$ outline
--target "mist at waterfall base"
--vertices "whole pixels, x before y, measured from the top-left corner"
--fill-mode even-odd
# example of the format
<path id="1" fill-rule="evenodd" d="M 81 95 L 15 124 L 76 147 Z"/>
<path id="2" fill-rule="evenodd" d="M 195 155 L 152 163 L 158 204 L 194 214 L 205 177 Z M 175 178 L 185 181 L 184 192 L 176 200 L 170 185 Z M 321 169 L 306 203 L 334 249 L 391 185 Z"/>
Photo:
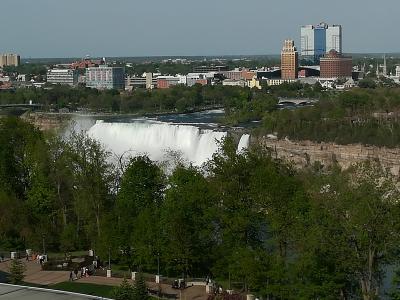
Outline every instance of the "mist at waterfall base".
<path id="1" fill-rule="evenodd" d="M 109 151 L 117 156 L 125 155 L 129 157 L 141 155 L 146 155 L 152 160 L 160 163 L 165 162 L 171 159 L 171 153 L 174 157 L 179 156 L 180 160 L 186 163 L 190 163 L 196 166 L 200 166 L 212 158 L 213 154 L 219 150 L 220 143 L 227 135 L 227 131 L 213 122 L 223 111 L 209 111 L 199 113 L 168 115 L 160 116 L 153 118 L 125 118 L 125 117 L 101 120 L 96 120 L 92 119 L 90 126 L 87 120 L 77 121 L 78 127 L 84 126 L 88 135 L 98 141 Z M 249 134 L 244 134 L 240 139 L 237 150 L 241 152 L 249 146 Z"/>

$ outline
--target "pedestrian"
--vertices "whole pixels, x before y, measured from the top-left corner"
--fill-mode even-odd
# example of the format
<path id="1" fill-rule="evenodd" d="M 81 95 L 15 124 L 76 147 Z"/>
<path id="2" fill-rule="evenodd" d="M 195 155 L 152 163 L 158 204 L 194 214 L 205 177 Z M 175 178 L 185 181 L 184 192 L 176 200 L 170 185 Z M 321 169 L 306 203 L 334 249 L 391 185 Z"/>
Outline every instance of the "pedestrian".
<path id="1" fill-rule="evenodd" d="M 74 270 L 75 278 L 78 279 L 78 269 L 75 268 Z"/>
<path id="2" fill-rule="evenodd" d="M 27 252 L 26 257 L 26 261 L 29 261 L 29 256 Z"/>
<path id="3" fill-rule="evenodd" d="M 73 281 L 73 273 L 74 272 L 70 271 L 69 281 Z"/>

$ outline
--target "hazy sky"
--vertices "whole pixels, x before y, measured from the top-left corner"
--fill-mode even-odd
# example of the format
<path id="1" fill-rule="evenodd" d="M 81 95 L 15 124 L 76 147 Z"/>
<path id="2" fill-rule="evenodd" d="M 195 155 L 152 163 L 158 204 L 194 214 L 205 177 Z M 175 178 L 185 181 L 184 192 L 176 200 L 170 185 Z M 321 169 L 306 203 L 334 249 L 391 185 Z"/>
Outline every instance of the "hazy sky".
<path id="1" fill-rule="evenodd" d="M 300 25 L 317 23 L 324 21 L 330 24 L 343 24 L 343 52 L 400 52 L 400 0 L 233 0 L 0 0 L 0 52 L 18 52 L 24 57 L 80 57 L 88 54 L 92 56 L 142 56 L 165 55 L 211 55 L 234 54 L 279 54 L 284 39 L 293 38 L 299 47 Z"/>

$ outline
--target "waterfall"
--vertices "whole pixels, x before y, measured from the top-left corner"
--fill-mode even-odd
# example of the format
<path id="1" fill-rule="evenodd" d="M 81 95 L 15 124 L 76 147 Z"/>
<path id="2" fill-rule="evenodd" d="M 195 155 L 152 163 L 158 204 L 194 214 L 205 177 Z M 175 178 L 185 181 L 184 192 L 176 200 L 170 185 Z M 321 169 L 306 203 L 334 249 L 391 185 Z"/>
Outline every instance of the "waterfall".
<path id="1" fill-rule="evenodd" d="M 197 166 L 201 165 L 212 157 L 219 147 L 218 142 L 225 138 L 228 133 L 209 130 L 203 130 L 195 126 L 174 124 L 147 120 L 143 120 L 130 123 L 110 123 L 99 121 L 88 130 L 88 135 L 97 140 L 104 145 L 106 149 L 118 155 L 130 151 L 131 156 L 147 154 L 153 161 L 164 161 L 167 152 L 172 151 L 180 153 L 184 159 L 192 163 Z"/>
<path id="2" fill-rule="evenodd" d="M 249 146 L 250 139 L 250 135 L 248 134 L 243 134 L 240 139 L 237 149 L 237 153 L 240 153 L 247 149 Z"/>

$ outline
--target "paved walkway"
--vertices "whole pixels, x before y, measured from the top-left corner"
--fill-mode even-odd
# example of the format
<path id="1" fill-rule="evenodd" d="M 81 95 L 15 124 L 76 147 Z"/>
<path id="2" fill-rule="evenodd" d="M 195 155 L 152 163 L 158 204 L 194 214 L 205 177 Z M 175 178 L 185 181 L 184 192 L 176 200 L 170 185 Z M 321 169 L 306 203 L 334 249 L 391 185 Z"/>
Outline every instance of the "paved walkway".
<path id="1" fill-rule="evenodd" d="M 26 265 L 26 269 L 24 281 L 35 284 L 42 285 L 50 285 L 66 281 L 68 281 L 70 272 L 66 271 L 42 271 L 40 265 L 35 261 L 30 261 L 26 262 L 24 258 L 20 260 Z M 9 272 L 10 260 L 0 263 L 0 271 Z"/>
<path id="2" fill-rule="evenodd" d="M 174 289 L 172 289 L 171 285 L 163 284 L 159 284 L 152 282 L 147 282 L 146 284 L 150 289 L 155 290 L 161 289 L 161 293 L 174 294 L 177 296 L 177 299 L 183 299 L 187 300 L 191 299 L 196 300 L 207 300 L 207 296 L 205 292 L 205 286 L 193 286 L 181 291 Z M 85 277 L 80 279 L 76 282 L 82 282 L 95 284 L 115 286 L 119 286 L 123 280 L 122 278 L 114 278 L 116 277 L 108 278 L 100 276 L 91 276 L 89 277 Z M 134 282 L 131 280 L 127 280 L 131 283 Z"/>
<path id="3" fill-rule="evenodd" d="M 70 272 L 68 271 L 42 271 L 40 265 L 35 261 L 26 262 L 24 259 L 20 261 L 24 262 L 27 268 L 25 275 L 24 281 L 30 283 L 49 286 L 62 282 L 68 281 Z M 161 292 L 169 294 L 173 294 L 177 295 L 177 299 L 207 300 L 207 297 L 204 286 L 193 286 L 181 291 L 173 289 L 170 285 L 164 284 L 157 284 L 153 282 L 147 282 L 147 285 L 150 289 L 155 290 L 161 289 Z M 100 276 L 91 276 L 78 279 L 76 282 L 88 283 L 113 286 L 119 286 L 123 280 L 122 278 L 115 278 L 117 277 L 108 278 Z M 0 271 L 9 272 L 10 260 L 0 263 Z M 132 280 L 127 280 L 132 283 Z"/>

